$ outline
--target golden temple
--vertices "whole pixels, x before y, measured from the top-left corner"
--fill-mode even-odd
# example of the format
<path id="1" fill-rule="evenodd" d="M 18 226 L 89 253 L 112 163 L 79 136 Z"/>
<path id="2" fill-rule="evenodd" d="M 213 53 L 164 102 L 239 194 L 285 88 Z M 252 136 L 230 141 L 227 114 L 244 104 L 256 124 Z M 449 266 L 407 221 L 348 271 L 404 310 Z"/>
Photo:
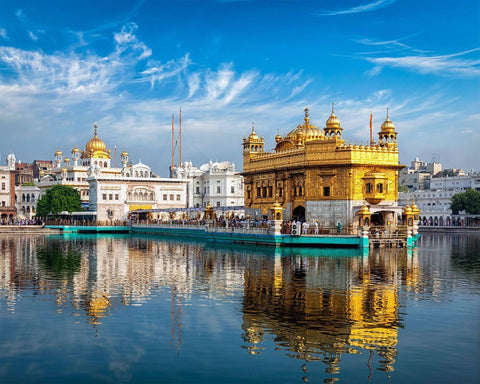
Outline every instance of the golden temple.
<path id="1" fill-rule="evenodd" d="M 362 210 L 371 216 L 371 224 L 398 224 L 402 218 L 402 209 L 397 205 L 398 193 L 398 171 L 405 166 L 399 164 L 399 154 L 397 142 L 397 133 L 387 111 L 387 116 L 378 133 L 378 143 L 372 140 L 367 145 L 347 144 L 342 136 L 343 129 L 332 105 L 332 112 L 322 130 L 310 122 L 309 109 L 305 108 L 304 121 L 284 136 L 277 133 L 275 149 L 271 152 L 264 151 L 264 138 L 257 135 L 253 125 L 250 135 L 243 139 L 243 173 L 244 177 L 246 214 L 259 218 L 271 215 L 271 209 L 274 204 L 280 204 L 283 211 L 283 220 L 296 219 L 309 222 L 317 222 L 322 226 L 342 226 L 346 228 L 355 229 L 359 225 L 357 213 Z"/>

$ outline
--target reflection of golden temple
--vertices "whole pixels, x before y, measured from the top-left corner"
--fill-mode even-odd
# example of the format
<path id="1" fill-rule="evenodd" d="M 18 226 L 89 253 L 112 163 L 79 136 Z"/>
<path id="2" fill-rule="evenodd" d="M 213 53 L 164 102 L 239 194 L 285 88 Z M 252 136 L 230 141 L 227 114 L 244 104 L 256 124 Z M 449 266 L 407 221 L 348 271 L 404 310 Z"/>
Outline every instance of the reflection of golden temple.
<path id="1" fill-rule="evenodd" d="M 337 380 L 334 376 L 339 372 L 341 355 L 345 353 L 360 353 L 364 350 L 372 351 L 382 357 L 380 370 L 387 372 L 393 371 L 393 366 L 397 352 L 398 330 L 401 320 L 398 313 L 399 300 L 398 296 L 397 279 L 407 277 L 413 271 L 408 265 L 410 257 L 406 251 L 391 253 L 385 258 L 385 250 L 376 250 L 369 259 L 355 258 L 345 258 L 333 260 L 310 258 L 282 258 L 276 257 L 274 263 L 265 260 L 263 265 L 248 265 L 245 274 L 245 285 L 243 327 L 244 348 L 253 354 L 257 354 L 264 348 L 263 343 L 266 333 L 275 334 L 275 343 L 281 347 L 296 353 L 296 357 L 309 361 L 321 359 L 327 366 L 326 371 L 330 376 L 329 383 Z"/>

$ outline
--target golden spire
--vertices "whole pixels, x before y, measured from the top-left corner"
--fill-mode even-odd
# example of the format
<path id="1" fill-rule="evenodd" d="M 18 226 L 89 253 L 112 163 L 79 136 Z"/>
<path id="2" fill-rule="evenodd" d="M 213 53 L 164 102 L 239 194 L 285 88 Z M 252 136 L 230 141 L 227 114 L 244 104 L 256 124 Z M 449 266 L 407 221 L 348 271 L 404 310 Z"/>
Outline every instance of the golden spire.
<path id="1" fill-rule="evenodd" d="M 97 122 L 95 122 L 94 125 L 94 134 L 95 138 L 97 135 L 97 131 L 98 125 L 97 127 Z"/>
<path id="2" fill-rule="evenodd" d="M 307 106 L 304 111 L 305 111 L 305 115 L 304 122 L 305 120 L 305 125 L 308 125 L 309 123 L 309 109 Z"/>

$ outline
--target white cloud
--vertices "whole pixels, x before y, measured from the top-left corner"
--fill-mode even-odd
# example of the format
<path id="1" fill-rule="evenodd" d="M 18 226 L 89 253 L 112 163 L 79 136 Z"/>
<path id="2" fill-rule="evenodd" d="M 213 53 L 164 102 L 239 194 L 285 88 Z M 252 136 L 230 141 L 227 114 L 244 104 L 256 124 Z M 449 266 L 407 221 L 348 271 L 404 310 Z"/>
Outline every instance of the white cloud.
<path id="1" fill-rule="evenodd" d="M 0 28 L 0 37 L 4 39 L 8 39 L 7 33 L 5 28 Z"/>
<path id="2" fill-rule="evenodd" d="M 341 10 L 325 11 L 318 13 L 318 15 L 327 16 L 331 16 L 349 14 L 353 14 L 366 12 L 373 11 L 386 7 L 394 3 L 397 0 L 378 0 L 369 3 L 346 9 Z"/>
<path id="3" fill-rule="evenodd" d="M 28 31 L 28 34 L 31 39 L 31 40 L 36 41 L 38 40 L 38 36 L 33 32 L 32 31 Z"/>
<path id="4" fill-rule="evenodd" d="M 365 59 L 376 66 L 370 70 L 368 74 L 375 75 L 380 73 L 382 68 L 386 66 L 411 70 L 423 74 L 433 74 L 445 76 L 459 75 L 462 76 L 480 76 L 480 60 L 467 58 L 466 55 L 480 50 L 480 48 L 470 50 L 448 55 L 412 55 L 400 57 L 369 57 Z"/>

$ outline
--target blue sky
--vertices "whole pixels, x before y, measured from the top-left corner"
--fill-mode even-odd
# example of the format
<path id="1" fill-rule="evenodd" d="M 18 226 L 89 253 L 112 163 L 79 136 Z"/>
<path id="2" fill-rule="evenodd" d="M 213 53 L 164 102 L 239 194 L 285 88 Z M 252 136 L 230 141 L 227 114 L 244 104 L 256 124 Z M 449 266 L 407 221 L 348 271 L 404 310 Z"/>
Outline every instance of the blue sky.
<path id="1" fill-rule="evenodd" d="M 265 137 L 267 149 L 273 148 L 275 133 L 286 134 L 303 120 L 303 109 L 309 105 L 311 121 L 323 129 L 333 101 L 347 141 L 367 143 L 369 135 L 369 113 L 373 111 L 375 133 L 379 130 L 389 106 L 391 119 L 397 127 L 401 162 L 408 165 L 415 155 L 428 162 L 437 153 L 444 166 L 480 170 L 480 7 L 477 0 L 421 0 L 296 1 L 292 0 L 116 1 L 16 1 L 0 0 L 0 135 L 0 154 L 3 158 L 12 150 L 21 161 L 52 158 L 57 148 L 68 154 L 74 146 L 83 147 L 92 135 L 94 122 L 98 122 L 99 135 L 110 149 L 127 150 L 135 163 L 140 159 L 162 176 L 167 176 L 170 160 L 172 112 L 178 129 L 178 110 L 182 107 L 183 159 L 198 165 L 209 160 L 231 160 L 242 169 L 241 142 L 255 121 L 256 131 Z"/>

